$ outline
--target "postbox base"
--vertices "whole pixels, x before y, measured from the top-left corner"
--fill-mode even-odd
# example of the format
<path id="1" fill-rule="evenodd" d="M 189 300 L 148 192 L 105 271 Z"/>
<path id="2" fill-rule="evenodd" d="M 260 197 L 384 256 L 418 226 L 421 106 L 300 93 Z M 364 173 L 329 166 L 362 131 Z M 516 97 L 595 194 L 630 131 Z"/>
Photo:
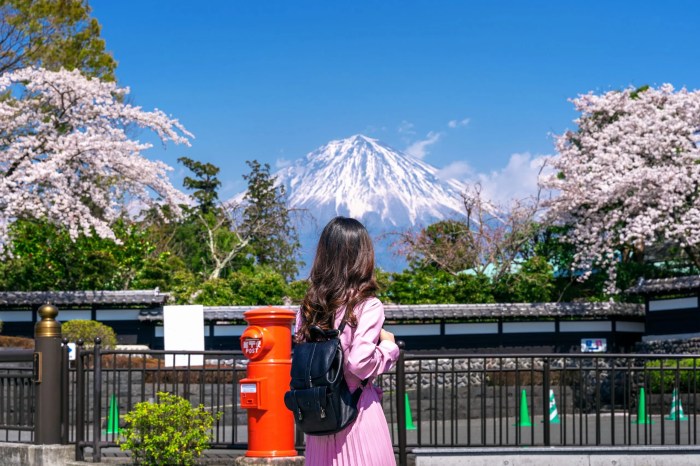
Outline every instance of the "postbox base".
<path id="1" fill-rule="evenodd" d="M 296 451 L 292 451 L 295 456 L 263 457 L 240 456 L 235 459 L 234 464 L 238 465 L 253 466 L 273 465 L 280 466 L 303 466 L 305 463 L 303 456 L 296 456 Z"/>

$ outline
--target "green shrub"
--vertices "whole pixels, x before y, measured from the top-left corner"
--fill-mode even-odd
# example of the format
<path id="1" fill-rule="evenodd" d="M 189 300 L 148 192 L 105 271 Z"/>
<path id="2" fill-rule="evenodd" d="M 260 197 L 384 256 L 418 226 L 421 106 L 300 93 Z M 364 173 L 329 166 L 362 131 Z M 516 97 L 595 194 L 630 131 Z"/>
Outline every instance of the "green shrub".
<path id="1" fill-rule="evenodd" d="M 120 450 L 130 450 L 135 464 L 144 465 L 193 465 L 195 459 L 209 446 L 211 438 L 210 431 L 215 420 L 219 419 L 222 413 L 211 414 L 200 404 L 196 409 L 184 398 L 164 392 L 158 392 L 158 403 L 142 402 L 135 405 L 134 409 L 125 415 L 126 426 L 122 431 L 123 439 L 119 440 Z"/>
<path id="2" fill-rule="evenodd" d="M 114 348 L 117 342 L 116 334 L 112 328 L 100 322 L 91 320 L 72 320 L 61 324 L 62 335 L 71 342 L 76 342 L 81 338 L 85 343 L 85 347 L 92 347 L 95 337 L 100 337 L 102 346 L 107 349 Z"/>
<path id="3" fill-rule="evenodd" d="M 662 360 L 649 361 L 645 364 L 646 370 L 646 378 L 648 390 L 653 393 L 662 393 L 662 387 L 664 393 L 670 393 L 676 388 L 682 392 L 693 391 L 697 388 L 700 388 L 700 359 L 688 358 L 678 360 Z M 663 362 L 663 370 L 660 364 Z M 678 376 L 678 385 L 677 382 L 677 374 Z"/>

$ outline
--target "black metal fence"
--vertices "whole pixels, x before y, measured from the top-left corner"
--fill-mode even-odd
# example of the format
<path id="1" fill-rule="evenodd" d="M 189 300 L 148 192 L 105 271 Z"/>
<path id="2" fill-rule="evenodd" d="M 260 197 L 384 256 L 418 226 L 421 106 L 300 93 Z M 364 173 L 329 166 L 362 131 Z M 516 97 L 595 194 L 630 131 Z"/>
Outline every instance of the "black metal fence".
<path id="1" fill-rule="evenodd" d="M 602 355 L 562 354 L 530 355 L 417 354 L 403 352 L 396 370 L 379 377 L 376 382 L 384 391 L 383 404 L 395 448 L 404 465 L 407 452 L 418 447 L 595 446 L 675 446 L 698 445 L 700 359 L 687 355 L 652 355 L 606 354 Z M 70 388 L 66 440 L 76 444 L 76 456 L 81 459 L 87 447 L 98 460 L 103 448 L 116 446 L 124 415 L 140 401 L 154 401 L 159 390 L 177 394 L 222 416 L 213 428 L 213 448 L 247 449 L 247 412 L 239 406 L 239 382 L 245 375 L 247 361 L 240 352 L 226 351 L 187 352 L 103 350 L 99 344 L 90 349 L 79 350 L 66 382 Z M 168 359 L 183 358 L 176 367 L 169 367 Z M 303 450 L 303 437 L 298 437 L 298 449 Z"/>
<path id="2" fill-rule="evenodd" d="M 103 350 L 98 343 L 89 349 L 78 348 L 75 363 L 70 371 L 69 384 L 74 386 L 69 401 L 69 411 L 73 416 L 69 421 L 71 428 L 68 434 L 69 441 L 76 444 L 76 459 L 83 459 L 85 447 L 91 448 L 93 457 L 100 458 L 102 448 L 117 446 L 120 428 L 124 426 L 124 414 L 132 410 L 138 402 L 156 402 L 158 392 L 167 392 L 183 397 L 196 406 L 201 405 L 213 413 L 222 413 L 212 430 L 211 448 L 247 449 L 247 411 L 240 407 L 239 380 L 245 377 L 247 360 L 240 351 L 179 352 L 175 351 L 131 351 Z"/>
<path id="3" fill-rule="evenodd" d="M 35 384 L 34 386 L 35 374 L 33 363 L 33 350 L 5 350 L 0 352 L 0 441 L 30 443 L 34 441 Z"/>
<path id="4" fill-rule="evenodd" d="M 407 407 L 406 436 L 407 448 L 450 446 L 500 447 L 507 446 L 585 446 L 698 445 L 698 393 L 700 378 L 697 359 L 691 356 L 675 355 L 671 356 L 616 354 L 598 355 L 474 355 L 445 354 L 429 356 L 406 354 L 404 367 Z"/>

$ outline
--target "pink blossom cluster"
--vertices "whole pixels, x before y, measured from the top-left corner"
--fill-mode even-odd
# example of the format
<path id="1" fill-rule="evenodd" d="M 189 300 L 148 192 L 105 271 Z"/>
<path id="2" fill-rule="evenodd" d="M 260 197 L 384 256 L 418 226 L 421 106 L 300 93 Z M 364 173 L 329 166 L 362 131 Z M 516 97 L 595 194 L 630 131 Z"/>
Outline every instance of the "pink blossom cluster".
<path id="1" fill-rule="evenodd" d="M 573 268 L 584 271 L 583 280 L 597 267 L 608 274 L 607 288 L 610 293 L 616 292 L 615 282 L 617 265 L 624 250 L 639 255 L 650 245 L 662 242 L 674 244 L 686 249 L 700 246 L 700 151 L 697 146 L 700 127 L 700 91 L 676 90 L 669 83 L 656 88 L 629 89 L 597 95 L 590 93 L 572 100 L 580 116 L 576 121 L 578 129 L 559 136 L 556 141 L 557 155 L 550 160 L 555 173 L 542 179 L 542 186 L 559 192 L 548 204 L 550 218 L 570 227 L 565 239 L 577 247 Z"/>
<path id="2" fill-rule="evenodd" d="M 175 213 L 179 212 L 179 204 L 185 202 L 186 197 L 170 183 L 166 173 L 172 168 L 161 162 L 148 160 L 141 153 L 152 146 L 132 137 L 135 127 L 154 131 L 164 144 L 169 141 L 187 145 L 193 136 L 177 121 L 158 110 L 148 111 L 124 102 L 128 88 L 119 88 L 115 84 L 85 77 L 78 71 L 50 71 L 34 68 L 25 68 L 0 76 L 0 94 L 7 94 L 0 102 L 0 250 L 4 249 L 10 224 L 19 217 L 43 218 L 67 228 L 74 239 L 81 233 L 90 235 L 93 231 L 102 238 L 116 238 L 109 224 L 123 211 L 125 202 L 134 202 L 147 206 L 157 203 L 170 205 Z"/>

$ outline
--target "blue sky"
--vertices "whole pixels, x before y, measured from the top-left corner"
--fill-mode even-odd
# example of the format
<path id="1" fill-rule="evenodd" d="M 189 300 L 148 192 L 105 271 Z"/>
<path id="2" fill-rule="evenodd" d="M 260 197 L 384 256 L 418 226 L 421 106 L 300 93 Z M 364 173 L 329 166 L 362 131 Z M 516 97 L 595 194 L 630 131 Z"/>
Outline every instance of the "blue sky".
<path id="1" fill-rule="evenodd" d="M 572 127 L 576 116 L 568 99 L 589 91 L 600 92 L 632 86 L 670 84 L 691 89 L 700 88 L 700 34 L 697 29 L 700 1 L 482 1 L 222 1 L 181 1 L 90 0 L 94 15 L 103 26 L 103 37 L 119 64 L 117 74 L 120 84 L 131 88 L 133 102 L 147 109 L 156 107 L 178 118 L 196 137 L 191 148 L 172 146 L 154 148 L 145 154 L 177 168 L 172 180 L 179 188 L 184 173 L 175 161 L 182 155 L 220 166 L 224 198 L 244 189 L 245 160 L 256 159 L 275 168 L 301 157 L 330 140 L 362 133 L 414 154 L 445 173 L 467 181 L 481 180 L 495 197 L 517 196 L 533 186 L 535 159 L 553 152 L 553 135 Z"/>

